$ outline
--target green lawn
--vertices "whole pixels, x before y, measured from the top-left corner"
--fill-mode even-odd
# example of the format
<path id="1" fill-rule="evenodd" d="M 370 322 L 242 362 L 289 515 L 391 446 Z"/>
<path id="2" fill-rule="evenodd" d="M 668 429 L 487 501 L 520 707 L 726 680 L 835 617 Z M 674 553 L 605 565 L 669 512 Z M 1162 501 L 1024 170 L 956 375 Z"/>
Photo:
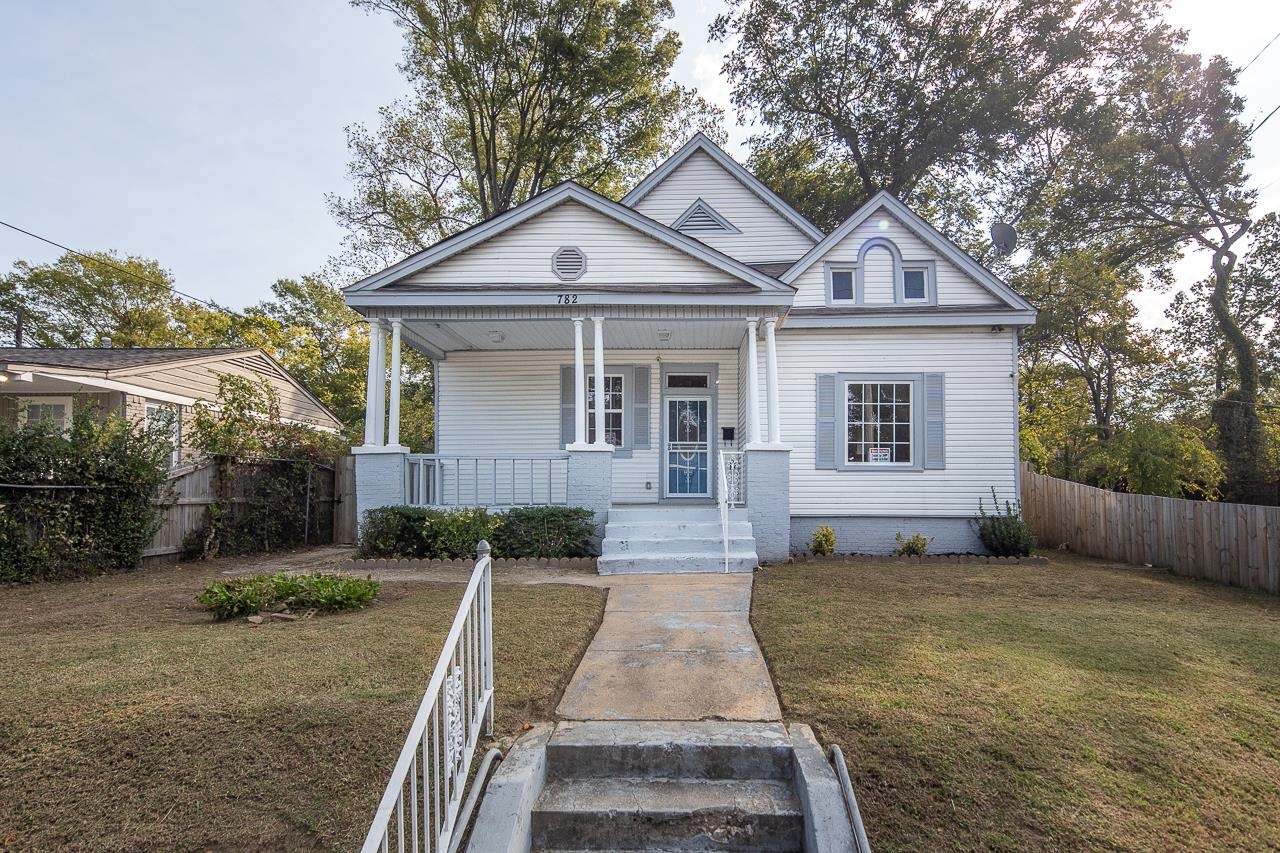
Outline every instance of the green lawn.
<path id="1" fill-rule="evenodd" d="M 1116 849 L 1135 850 L 1280 849 L 1280 599 L 1143 570 L 1129 569 L 1055 554 L 1049 567 L 816 563 L 768 568 L 757 574 L 752 618 L 789 718 L 812 723 L 824 742 L 838 742 L 846 753 L 871 843 L 879 851 L 935 850 Z"/>
<path id="2" fill-rule="evenodd" d="M 0 780 L 0 849 L 175 850 L 350 849 L 363 837 L 461 596 L 460 584 L 385 583 L 378 601 L 367 610 L 252 628 L 242 620 L 215 625 L 192 601 L 215 571 L 172 568 L 78 582 L 0 589 Z M 510 735 L 528 721 L 547 718 L 601 617 L 604 593 L 590 587 L 495 585 L 496 729 Z"/>

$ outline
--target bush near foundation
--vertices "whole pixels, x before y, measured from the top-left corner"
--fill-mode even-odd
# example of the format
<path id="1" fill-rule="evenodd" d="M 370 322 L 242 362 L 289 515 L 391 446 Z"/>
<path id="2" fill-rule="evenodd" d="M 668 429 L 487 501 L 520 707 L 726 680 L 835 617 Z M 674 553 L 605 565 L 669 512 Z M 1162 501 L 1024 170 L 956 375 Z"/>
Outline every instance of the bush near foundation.
<path id="1" fill-rule="evenodd" d="M 491 513 L 482 507 L 450 510 L 392 505 L 365 512 L 360 536 L 359 555 L 365 558 L 463 559 L 474 556 L 477 542 L 483 539 L 490 543 L 494 557 L 580 557 L 593 555 L 592 543 L 595 532 L 594 515 L 590 510 L 568 507 L 514 507 L 502 512 Z"/>
<path id="2" fill-rule="evenodd" d="M 1028 556 L 1036 545 L 1036 538 L 1022 517 L 1020 509 L 1007 500 L 1002 511 L 994 489 L 992 489 L 993 512 L 989 515 L 980 499 L 979 504 L 979 515 L 975 522 L 980 540 L 993 556 Z"/>

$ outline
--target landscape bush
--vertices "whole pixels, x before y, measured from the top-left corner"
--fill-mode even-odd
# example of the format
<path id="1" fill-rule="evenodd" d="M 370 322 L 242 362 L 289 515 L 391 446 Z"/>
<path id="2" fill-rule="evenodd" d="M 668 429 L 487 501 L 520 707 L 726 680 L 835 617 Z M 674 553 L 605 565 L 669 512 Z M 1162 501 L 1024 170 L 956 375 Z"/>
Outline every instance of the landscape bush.
<path id="1" fill-rule="evenodd" d="M 161 522 L 163 507 L 156 502 L 164 485 L 171 448 L 169 426 L 156 422 L 136 425 L 117 414 L 104 414 L 86 399 L 76 398 L 70 427 L 64 432 L 46 418 L 19 426 L 0 425 L 0 542 L 0 582 L 25 582 L 85 576 L 135 569 Z"/>
<path id="2" fill-rule="evenodd" d="M 897 544 L 893 553 L 897 556 L 925 556 L 934 537 L 927 537 L 920 533 L 913 534 L 909 537 L 904 537 L 901 532 L 896 532 L 895 537 Z"/>
<path id="3" fill-rule="evenodd" d="M 369 510 L 364 516 L 358 551 L 362 558 L 466 559 L 474 556 L 477 543 L 482 539 L 489 541 L 494 557 L 540 557 L 555 558 L 592 555 L 592 538 L 595 532 L 592 512 L 586 509 L 566 507 L 514 507 L 500 513 L 491 513 L 481 507 L 450 510 L 403 506 L 391 506 Z"/>
<path id="4" fill-rule="evenodd" d="M 811 535 L 809 546 L 811 553 L 817 556 L 827 556 L 834 553 L 836 545 L 836 536 L 834 530 L 828 525 L 821 525 L 815 529 Z"/>
<path id="5" fill-rule="evenodd" d="M 993 510 L 991 514 L 987 513 L 981 499 L 979 501 L 979 515 L 974 521 L 980 539 L 989 552 L 996 556 L 1028 556 L 1036 545 L 1035 536 L 1022 517 L 1020 507 L 1015 507 L 1012 502 L 1006 500 L 1002 511 L 994 489 L 992 491 Z"/>
<path id="6" fill-rule="evenodd" d="M 313 608 L 324 613 L 363 607 L 373 601 L 380 589 L 380 583 L 370 578 L 360 578 L 321 573 L 293 575 L 282 573 L 234 578 L 214 582 L 197 596 L 197 601 L 217 619 L 222 620 L 273 609 L 304 610 Z"/>

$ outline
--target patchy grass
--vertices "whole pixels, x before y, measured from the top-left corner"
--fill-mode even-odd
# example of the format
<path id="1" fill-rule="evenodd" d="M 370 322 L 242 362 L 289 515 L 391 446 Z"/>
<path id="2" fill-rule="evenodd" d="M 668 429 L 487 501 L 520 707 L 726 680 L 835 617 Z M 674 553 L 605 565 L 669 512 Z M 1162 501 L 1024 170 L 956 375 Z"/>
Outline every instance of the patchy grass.
<path id="1" fill-rule="evenodd" d="M 1050 567 L 1021 566 L 810 564 L 769 568 L 757 574 L 752 617 L 788 717 L 813 723 L 824 741 L 839 743 L 846 754 L 871 843 L 877 850 L 1172 849 L 1280 849 L 1280 599 L 1051 553 Z"/>
<path id="2" fill-rule="evenodd" d="M 66 583 L 0 590 L 0 771 L 6 793 L 0 799 L 0 849 L 78 849 L 101 851 L 151 849 L 281 850 L 356 847 L 370 820 L 461 596 L 461 584 L 385 583 L 377 601 L 365 610 L 253 628 L 242 620 L 215 624 L 193 598 L 217 574 L 178 568 Z M 526 720 L 547 719 L 602 615 L 604 593 L 591 587 L 495 585 L 496 731 L 515 733 Z"/>

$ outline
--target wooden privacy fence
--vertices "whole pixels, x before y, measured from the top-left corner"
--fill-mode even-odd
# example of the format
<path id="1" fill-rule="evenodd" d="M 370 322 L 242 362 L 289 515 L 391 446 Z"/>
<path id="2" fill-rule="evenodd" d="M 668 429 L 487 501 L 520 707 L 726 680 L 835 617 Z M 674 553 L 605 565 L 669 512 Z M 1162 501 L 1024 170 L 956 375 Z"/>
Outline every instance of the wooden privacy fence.
<path id="1" fill-rule="evenodd" d="M 1022 510 L 1043 548 L 1065 545 L 1076 553 L 1141 565 L 1146 564 L 1169 569 L 1178 574 L 1280 595 L 1280 507 L 1194 501 L 1154 496 L 1119 493 L 1037 474 L 1024 462 L 1022 469 Z"/>
<path id="2" fill-rule="evenodd" d="M 144 559 L 178 555 L 192 550 L 191 537 L 206 528 L 208 508 L 219 500 L 219 464 L 224 465 L 223 476 L 230 479 L 221 483 L 221 500 L 232 512 L 249 503 L 256 469 L 271 465 L 269 461 L 249 461 L 219 462 L 211 459 L 178 469 L 169 478 L 166 496 L 155 501 L 166 506 L 160 528 L 143 555 Z M 297 509 L 300 524 L 298 544 L 352 544 L 355 534 L 354 471 L 352 457 L 342 457 L 333 466 L 313 465 L 308 477 L 306 493 Z"/>

